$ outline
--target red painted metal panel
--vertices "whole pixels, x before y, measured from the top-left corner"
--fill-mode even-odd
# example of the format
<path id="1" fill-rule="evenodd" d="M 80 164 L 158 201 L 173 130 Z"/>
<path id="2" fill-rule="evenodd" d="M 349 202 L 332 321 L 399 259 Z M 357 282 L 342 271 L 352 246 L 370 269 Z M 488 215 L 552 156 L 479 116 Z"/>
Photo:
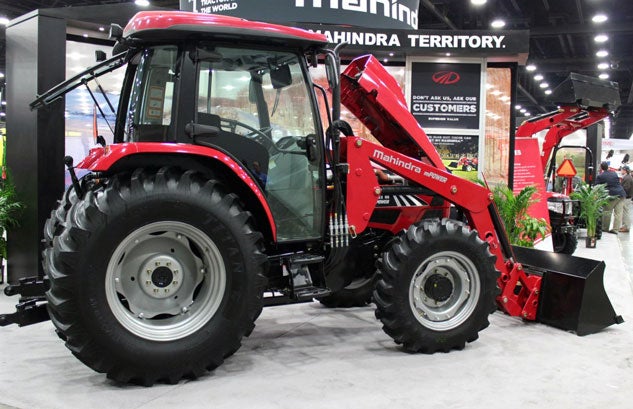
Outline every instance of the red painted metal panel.
<path id="1" fill-rule="evenodd" d="M 228 16 L 177 11 L 148 11 L 138 13 L 132 18 L 125 28 L 123 34 L 126 37 L 145 30 L 170 29 L 175 29 L 179 27 L 185 27 L 190 31 L 194 32 L 197 25 L 201 31 L 208 31 L 209 28 L 213 28 L 215 33 L 235 34 L 237 29 L 252 33 L 258 31 L 265 37 L 292 38 L 305 41 L 326 44 L 327 40 L 324 35 L 297 28 L 247 20 Z"/>
<path id="2" fill-rule="evenodd" d="M 80 169 L 85 169 L 93 171 L 106 171 L 122 158 L 136 154 L 184 154 L 208 157 L 221 162 L 235 173 L 250 189 L 255 195 L 266 213 L 273 237 L 276 241 L 276 227 L 271 210 L 259 186 L 244 169 L 243 167 L 229 156 L 220 151 L 210 148 L 198 145 L 151 142 L 146 143 L 126 143 L 109 145 L 103 148 L 97 148 L 91 149 L 88 156 L 78 163 L 76 167 Z"/>

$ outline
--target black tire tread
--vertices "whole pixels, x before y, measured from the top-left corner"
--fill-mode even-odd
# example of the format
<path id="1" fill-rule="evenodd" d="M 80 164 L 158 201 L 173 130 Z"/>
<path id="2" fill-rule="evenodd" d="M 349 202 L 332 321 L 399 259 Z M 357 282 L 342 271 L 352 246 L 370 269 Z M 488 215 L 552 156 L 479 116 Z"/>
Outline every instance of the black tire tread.
<path id="1" fill-rule="evenodd" d="M 149 386 L 157 382 L 175 383 L 184 377 L 196 378 L 220 365 L 224 359 L 239 349 L 242 337 L 250 334 L 254 327 L 254 322 L 261 312 L 263 305 L 263 293 L 266 283 L 264 274 L 268 261 L 264 253 L 263 235 L 253 229 L 251 214 L 240 207 L 237 196 L 225 192 L 217 181 L 203 179 L 201 175 L 191 171 L 183 172 L 177 169 L 164 167 L 156 171 L 137 169 L 131 173 L 116 175 L 103 191 L 87 193 L 83 200 L 65 199 L 51 215 L 45 232 L 47 245 L 44 251 L 45 269 L 51 283 L 47 296 L 49 313 L 60 337 L 66 341 L 66 345 L 76 357 L 97 372 L 106 373 L 107 377 L 118 382 L 131 383 Z M 142 368 L 123 362 L 118 362 L 104 350 L 87 324 L 79 300 L 79 290 L 77 282 L 81 273 L 78 264 L 82 249 L 82 244 L 93 232 L 106 226 L 108 214 L 121 211 L 130 200 L 149 195 L 155 190 L 172 192 L 179 191 L 197 195 L 205 194 L 210 206 L 221 207 L 225 213 L 240 224 L 241 235 L 255 249 L 244 263 L 248 273 L 252 275 L 255 296 L 248 299 L 247 314 L 250 318 L 234 325 L 235 330 L 226 346 L 207 356 L 184 360 L 180 366 L 163 367 L 153 366 Z"/>
<path id="2" fill-rule="evenodd" d="M 476 340 L 479 332 L 489 326 L 488 315 L 496 310 L 495 298 L 498 293 L 496 281 L 499 273 L 494 266 L 496 258 L 489 251 L 488 244 L 479 238 L 476 231 L 472 230 L 464 223 L 449 219 L 422 221 L 411 226 L 406 233 L 400 236 L 378 262 L 378 280 L 373 297 L 376 308 L 376 317 L 383 323 L 383 330 L 407 351 L 424 353 L 447 352 L 454 349 L 459 350 L 464 348 L 466 343 Z M 413 273 L 406 274 L 404 266 L 408 259 L 428 248 L 444 238 L 448 238 L 476 250 L 484 261 L 479 269 L 482 295 L 478 305 L 469 319 L 458 327 L 445 333 L 427 328 L 421 325 L 413 315 L 408 300 L 408 284 Z M 456 246 L 453 250 L 458 251 L 462 249 Z"/>

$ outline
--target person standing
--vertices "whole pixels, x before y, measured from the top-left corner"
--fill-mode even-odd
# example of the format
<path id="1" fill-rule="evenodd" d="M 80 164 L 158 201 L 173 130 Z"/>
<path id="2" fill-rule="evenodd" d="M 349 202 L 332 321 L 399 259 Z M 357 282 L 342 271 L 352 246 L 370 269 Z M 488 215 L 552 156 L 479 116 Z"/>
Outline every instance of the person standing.
<path id="1" fill-rule="evenodd" d="M 609 170 L 609 162 L 603 161 L 600 166 L 602 171 L 596 178 L 596 184 L 605 184 L 608 192 L 611 197 L 609 202 L 603 210 L 602 219 L 602 223 L 603 229 L 611 233 L 617 234 L 619 228 L 622 224 L 622 218 L 623 208 L 625 201 L 626 194 L 621 184 L 618 176 L 616 172 Z M 609 229 L 611 222 L 611 215 L 612 211 L 614 215 L 614 221 L 613 228 Z"/>
<path id="2" fill-rule="evenodd" d="M 631 176 L 629 167 L 625 165 L 621 167 L 620 171 L 621 173 L 621 184 L 626 194 L 626 199 L 623 208 L 622 224 L 618 231 L 624 233 L 629 232 L 630 222 L 630 212 L 631 198 L 633 195 L 633 176 Z"/>

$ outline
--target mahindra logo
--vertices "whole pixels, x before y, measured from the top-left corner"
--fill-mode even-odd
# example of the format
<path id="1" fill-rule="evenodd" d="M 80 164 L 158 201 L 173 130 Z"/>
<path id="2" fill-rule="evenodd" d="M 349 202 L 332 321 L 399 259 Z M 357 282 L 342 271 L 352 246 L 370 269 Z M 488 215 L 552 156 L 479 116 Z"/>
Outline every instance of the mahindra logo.
<path id="1" fill-rule="evenodd" d="M 450 71 L 440 71 L 433 74 L 432 78 L 433 82 L 444 85 L 448 85 L 456 83 L 460 80 L 460 76 L 458 73 Z"/>

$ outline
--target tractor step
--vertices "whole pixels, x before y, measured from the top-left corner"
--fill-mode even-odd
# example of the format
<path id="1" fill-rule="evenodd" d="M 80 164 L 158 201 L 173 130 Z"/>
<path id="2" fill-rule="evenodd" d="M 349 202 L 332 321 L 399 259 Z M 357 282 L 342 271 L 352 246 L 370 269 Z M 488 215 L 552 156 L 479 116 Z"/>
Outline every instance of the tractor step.
<path id="1" fill-rule="evenodd" d="M 295 290 L 294 294 L 296 299 L 299 301 L 311 300 L 312 298 L 316 298 L 326 296 L 331 294 L 331 290 L 324 288 L 311 286 L 307 287 L 300 288 Z"/>

